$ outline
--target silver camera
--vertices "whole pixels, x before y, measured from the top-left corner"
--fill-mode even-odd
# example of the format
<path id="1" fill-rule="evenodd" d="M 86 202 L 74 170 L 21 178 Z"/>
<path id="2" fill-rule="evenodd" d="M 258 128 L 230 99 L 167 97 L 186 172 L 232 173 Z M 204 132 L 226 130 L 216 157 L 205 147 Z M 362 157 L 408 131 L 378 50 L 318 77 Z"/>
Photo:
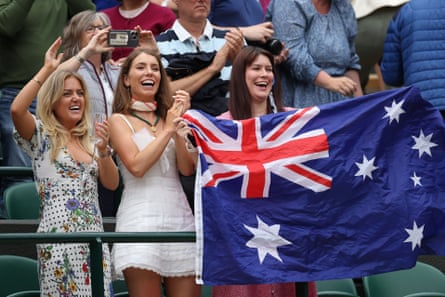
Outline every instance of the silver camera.
<path id="1" fill-rule="evenodd" d="M 139 35 L 138 31 L 134 30 L 111 30 L 108 34 L 108 45 L 112 47 L 137 47 L 139 44 Z"/>

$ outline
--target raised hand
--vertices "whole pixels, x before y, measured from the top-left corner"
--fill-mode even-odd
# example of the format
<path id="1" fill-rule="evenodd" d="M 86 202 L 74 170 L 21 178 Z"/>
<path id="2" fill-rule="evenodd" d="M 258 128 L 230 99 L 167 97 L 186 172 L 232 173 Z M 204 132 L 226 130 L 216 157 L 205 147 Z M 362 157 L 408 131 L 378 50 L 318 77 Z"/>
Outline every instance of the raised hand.
<path id="1" fill-rule="evenodd" d="M 58 37 L 51 45 L 48 49 L 45 54 L 44 67 L 47 67 L 49 70 L 54 71 L 60 64 L 63 57 L 63 53 L 57 53 L 61 46 L 62 42 L 62 41 L 61 37 Z"/>
<path id="2" fill-rule="evenodd" d="M 85 47 L 85 54 L 84 58 L 87 59 L 91 56 L 96 54 L 100 54 L 106 52 L 110 52 L 115 48 L 108 46 L 108 34 L 111 29 L 111 26 L 109 26 L 105 28 L 101 30 L 100 30 L 93 36 Z"/>

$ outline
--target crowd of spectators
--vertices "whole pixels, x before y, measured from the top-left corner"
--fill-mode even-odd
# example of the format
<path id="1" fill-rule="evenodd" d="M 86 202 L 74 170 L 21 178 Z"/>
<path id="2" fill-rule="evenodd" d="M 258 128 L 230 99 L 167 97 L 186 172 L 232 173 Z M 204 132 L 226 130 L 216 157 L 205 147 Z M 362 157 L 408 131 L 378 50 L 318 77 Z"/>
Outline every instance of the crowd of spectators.
<path id="1" fill-rule="evenodd" d="M 201 110 L 213 116 L 229 119 L 243 119 L 291 109 L 334 102 L 364 95 L 371 71 L 380 63 L 384 81 L 391 86 L 414 85 L 420 87 L 423 96 L 445 114 L 445 101 L 442 94 L 445 49 L 441 45 L 445 35 L 445 5 L 439 0 L 348 1 L 340 0 L 59 0 L 32 1 L 0 0 L 0 125 L 3 166 L 32 167 L 36 184 L 52 195 L 59 196 L 70 187 L 97 218 L 85 231 L 101 231 L 102 216 L 116 217 L 116 231 L 193 231 L 194 194 L 196 154 L 189 149 L 188 129 L 180 118 L 188 108 Z M 172 245 L 134 244 L 116 246 L 111 259 L 108 250 L 104 250 L 106 296 L 110 296 L 111 260 L 116 263 L 114 273 L 126 280 L 131 296 L 143 296 L 147 292 L 160 293 L 162 282 L 171 296 L 198 296 L 199 287 L 194 284 L 194 244 Z M 89 254 L 88 247 L 75 244 L 68 253 L 59 245 L 53 251 L 53 259 L 49 262 L 44 252 L 54 247 L 41 245 L 39 257 L 43 275 L 41 282 L 42 292 L 55 295 L 58 288 L 50 283 L 59 262 L 65 260 L 82 277 L 83 262 L 75 257 L 75 253 Z M 69 196 L 55 204 L 42 199 L 39 233 L 55 229 L 59 232 L 78 232 L 81 219 L 71 220 Z M 270 284 L 262 286 L 215 287 L 213 296 L 273 296 L 273 291 L 282 292 L 282 296 L 295 296 L 295 285 Z M 138 38 L 136 45 L 112 47 L 108 43 L 111 30 L 133 30 Z M 53 169 L 64 164 L 59 157 L 72 158 L 71 171 L 78 171 L 90 164 L 87 174 L 66 177 Z M 12 184 L 26 180 L 12 178 L 2 179 L 0 190 L 0 218 L 5 216 L 1 192 Z M 73 285 L 90 295 L 90 285 L 73 276 Z M 309 294 L 316 297 L 314 283 L 309 284 Z M 93 134 L 100 135 L 99 143 L 87 139 Z M 115 202 L 115 192 L 123 190 L 122 198 Z M 117 190 L 117 172 L 124 187 Z M 105 121 L 98 122 L 96 114 L 104 114 Z M 86 195 L 85 186 L 94 187 L 94 191 Z M 68 103 L 68 96 L 72 96 L 76 104 Z M 67 96 L 63 89 L 74 90 Z M 47 151 L 34 150 L 42 145 Z M 36 104 L 41 106 L 36 117 Z M 45 173 L 41 167 L 52 169 Z"/>

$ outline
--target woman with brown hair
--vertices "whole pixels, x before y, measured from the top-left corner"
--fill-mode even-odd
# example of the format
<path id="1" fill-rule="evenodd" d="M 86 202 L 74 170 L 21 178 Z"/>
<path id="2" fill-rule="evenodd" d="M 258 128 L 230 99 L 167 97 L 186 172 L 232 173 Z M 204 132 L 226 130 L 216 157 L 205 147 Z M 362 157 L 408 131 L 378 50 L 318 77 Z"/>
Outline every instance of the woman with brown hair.
<path id="1" fill-rule="evenodd" d="M 123 178 L 124 188 L 121 201 L 116 217 L 116 232 L 140 232 L 195 231 L 194 218 L 179 179 L 178 171 L 185 175 L 193 175 L 195 162 L 193 157 L 186 149 L 184 137 L 178 131 L 185 125 L 180 117 L 190 107 L 190 97 L 188 93 L 180 90 L 171 96 L 169 81 L 158 54 L 152 51 L 140 48 L 133 51 L 123 63 L 116 91 L 113 108 L 113 114 L 110 119 L 111 143 L 117 155 L 118 164 Z M 195 243 L 139 243 L 123 244 L 113 245 L 113 259 L 115 272 L 118 278 L 125 278 L 131 297 L 161 296 L 161 281 L 165 284 L 167 297 L 200 297 L 200 290 L 194 280 L 195 256 Z"/>

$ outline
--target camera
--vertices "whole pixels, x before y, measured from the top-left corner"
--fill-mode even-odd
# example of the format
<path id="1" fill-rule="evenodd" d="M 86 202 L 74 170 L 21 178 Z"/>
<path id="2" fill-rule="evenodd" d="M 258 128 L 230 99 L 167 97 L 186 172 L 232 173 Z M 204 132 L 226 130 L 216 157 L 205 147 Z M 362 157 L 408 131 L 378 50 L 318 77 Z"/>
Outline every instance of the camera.
<path id="1" fill-rule="evenodd" d="M 268 39 L 265 43 L 263 42 L 247 40 L 247 44 L 251 46 L 255 46 L 260 47 L 270 52 L 274 55 L 279 55 L 281 52 L 283 48 L 283 44 L 282 44 L 281 40 L 280 40 L 276 38 L 270 38 L 272 39 Z"/>
<path id="2" fill-rule="evenodd" d="M 139 35 L 138 31 L 134 30 L 111 30 L 108 34 L 108 45 L 112 47 L 137 47 L 139 44 Z"/>

